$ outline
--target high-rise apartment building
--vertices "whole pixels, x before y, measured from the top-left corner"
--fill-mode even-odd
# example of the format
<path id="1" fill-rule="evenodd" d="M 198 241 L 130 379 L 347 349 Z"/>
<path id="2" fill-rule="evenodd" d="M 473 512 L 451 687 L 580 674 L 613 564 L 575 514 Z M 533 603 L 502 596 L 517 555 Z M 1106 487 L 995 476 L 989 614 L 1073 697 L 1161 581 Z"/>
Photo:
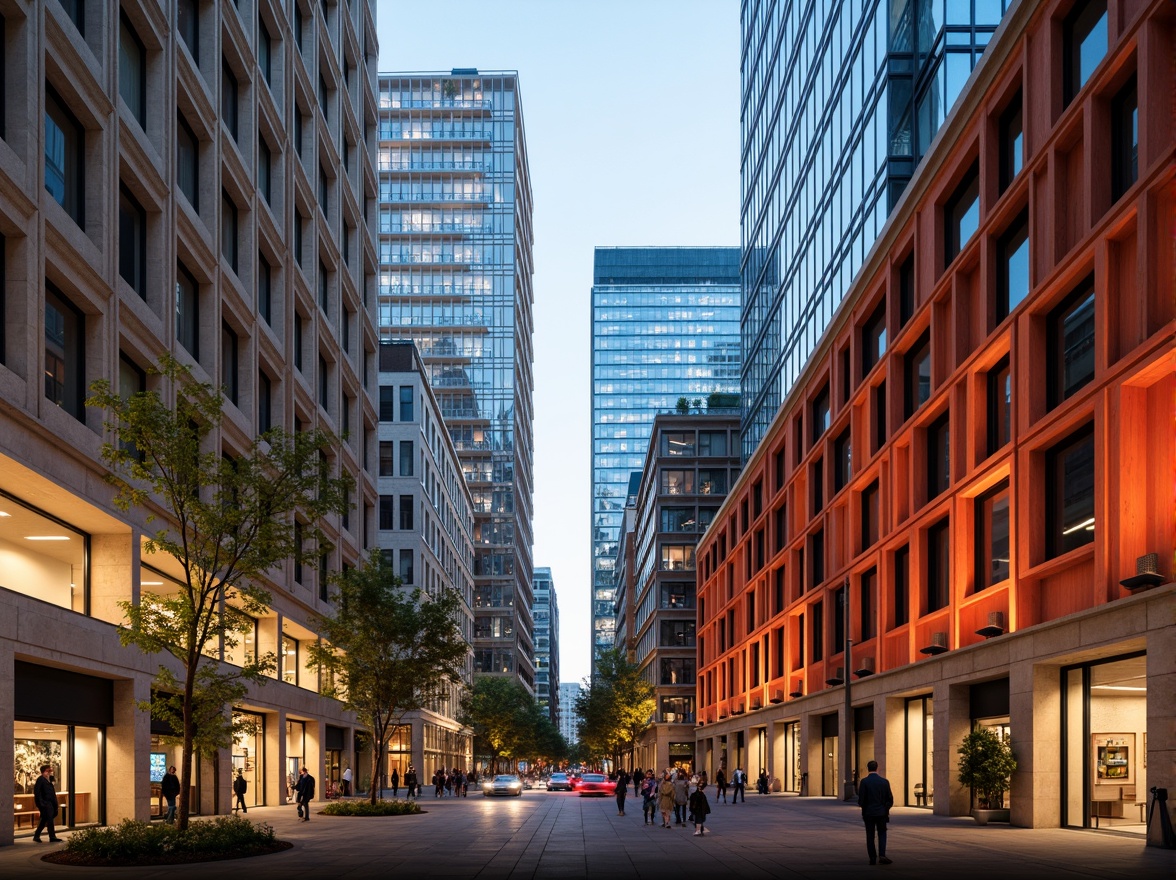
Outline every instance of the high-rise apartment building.
<path id="1" fill-rule="evenodd" d="M 576 707 L 576 701 L 584 689 L 581 684 L 577 682 L 561 683 L 559 689 L 560 709 L 558 726 L 561 734 L 569 745 L 578 742 L 579 736 L 579 726 L 581 719 Z"/>
<path id="2" fill-rule="evenodd" d="M 0 759 L 7 766 L 54 765 L 67 828 L 157 815 L 159 789 L 148 768 L 179 762 L 178 750 L 160 740 L 135 701 L 149 700 L 159 659 L 119 645 L 120 603 L 180 588 L 174 562 L 146 552 L 142 541 L 155 530 L 142 509 L 119 511 L 104 480 L 102 414 L 84 406 L 88 385 L 101 378 L 127 393 L 163 387 L 146 371 L 168 352 L 225 395 L 224 420 L 208 439 L 209 451 L 237 456 L 268 428 L 323 428 L 344 439 L 327 465 L 356 477 L 352 511 L 322 523 L 334 548 L 313 569 L 293 559 L 271 573 L 272 602 L 234 651 L 216 644 L 217 660 L 233 666 L 255 651 L 273 652 L 281 661 L 273 679 L 232 709 L 256 727 L 217 757 L 193 760 L 194 811 L 207 813 L 227 806 L 234 767 L 248 779 L 247 804 L 286 804 L 288 771 L 306 764 L 319 779 L 337 782 L 345 766 L 357 767 L 354 718 L 322 693 L 319 672 L 308 664 L 304 644 L 317 639 L 314 616 L 329 612 L 325 574 L 359 564 L 374 535 L 375 486 L 364 465 L 377 420 L 371 396 L 376 338 L 368 314 L 374 308 L 375 250 L 365 220 L 376 134 L 374 2 L 315 4 L 175 2 L 31 3 L 4 7 L 0 173 L 0 617 L 13 624 L 0 635 Z M 33 831 L 18 815 L 33 812 L 30 776 L 4 777 L 0 792 L 0 845 Z"/>
<path id="3" fill-rule="evenodd" d="M 752 453 L 809 358 L 920 159 L 927 150 L 995 30 L 1011 0 L 890 0 L 871 3 L 751 0 L 742 5 L 742 145 L 741 170 L 743 458 Z"/>
<path id="4" fill-rule="evenodd" d="M 377 543 L 389 567 L 395 571 L 407 588 L 419 588 L 426 596 L 437 596 L 443 589 L 454 589 L 461 601 L 458 625 L 467 643 L 472 643 L 473 553 L 473 506 L 456 451 L 447 432 L 420 356 L 411 342 L 380 343 L 378 356 L 377 509 Z M 438 768 L 472 767 L 472 732 L 457 720 L 465 686 L 454 684 L 446 695 L 421 709 L 407 714 L 393 733 L 385 773 L 396 769 L 401 778 L 410 764 L 427 778 Z M 465 676 L 467 683 L 472 674 L 472 651 L 467 658 Z"/>
<path id="5" fill-rule="evenodd" d="M 512 676 L 534 693 L 535 677 L 532 626 L 532 279 L 532 206 L 523 117 L 516 73 L 456 69 L 449 73 L 381 74 L 379 79 L 378 214 L 378 325 L 381 339 L 405 339 L 416 343 L 472 493 L 474 508 L 474 673 Z"/>
<path id="6" fill-rule="evenodd" d="M 892 783 L 896 805 L 964 816 L 977 803 L 956 772 L 961 741 L 980 728 L 1009 743 L 1018 768 L 989 807 L 1007 809 L 1013 825 L 1123 834 L 1163 846 L 1172 802 L 1146 805 L 1144 793 L 1176 788 L 1171 742 L 1176 618 L 1172 404 L 1176 390 L 1176 308 L 1171 231 L 1176 223 L 1176 128 L 1169 98 L 1176 25 L 1166 0 L 1048 0 L 1014 5 L 894 210 L 834 319 L 699 545 L 699 758 L 703 768 L 763 767 L 785 792 L 845 797 L 873 759 Z"/>
<path id="7" fill-rule="evenodd" d="M 533 583 L 533 610 L 536 678 L 535 698 L 554 724 L 558 724 L 559 712 L 559 620 L 557 596 L 550 567 L 538 567 L 534 570 Z"/>
<path id="8" fill-rule="evenodd" d="M 592 478 L 592 626 L 593 670 L 598 651 L 614 646 L 615 559 L 631 472 L 641 470 L 655 414 L 674 411 L 681 397 L 691 410 L 735 407 L 739 383 L 739 250 L 735 248 L 596 248 L 592 294 L 592 403 L 593 425 Z"/>

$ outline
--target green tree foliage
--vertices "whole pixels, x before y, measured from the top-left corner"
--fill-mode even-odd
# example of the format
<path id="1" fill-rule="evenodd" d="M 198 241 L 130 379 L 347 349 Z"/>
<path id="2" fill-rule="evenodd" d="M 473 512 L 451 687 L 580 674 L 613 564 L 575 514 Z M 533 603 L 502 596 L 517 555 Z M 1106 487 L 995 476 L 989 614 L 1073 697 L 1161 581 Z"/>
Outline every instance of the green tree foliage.
<path id="1" fill-rule="evenodd" d="M 623 753 L 628 752 L 631 764 L 637 740 L 648 725 L 656 707 L 653 686 L 643 678 L 637 665 L 629 661 L 622 649 L 612 649 L 602 653 L 598 659 L 596 680 L 587 682 L 575 703 L 581 718 L 578 743 L 594 758 L 611 757 L 619 767 Z"/>
<path id="2" fill-rule="evenodd" d="M 354 712 L 371 739 L 373 760 L 370 803 L 376 802 L 381 782 L 381 762 L 392 734 L 408 713 L 419 710 L 431 701 L 448 697 L 454 687 L 461 683 L 469 648 L 459 629 L 460 596 L 449 588 L 432 597 L 418 589 L 407 590 L 376 550 L 364 565 L 331 577 L 335 590 L 330 599 L 335 612 L 316 621 L 322 640 L 309 647 L 309 661 L 330 672 L 328 691 Z"/>
<path id="3" fill-rule="evenodd" d="M 476 754 L 490 759 L 492 769 L 497 772 L 504 763 L 508 770 L 520 759 L 529 759 L 535 763 L 557 763 L 568 759 L 568 746 L 556 726 L 520 683 L 512 679 L 484 676 L 475 679 L 474 685 L 465 695 L 461 712 L 462 721 L 474 730 Z"/>
<path id="4" fill-rule="evenodd" d="M 959 782 L 976 793 L 981 808 L 999 809 L 1005 792 L 1010 789 L 1011 777 L 1017 766 L 1010 743 L 991 729 L 980 727 L 963 737 L 958 751 L 959 759 L 957 767 Z"/>
<path id="5" fill-rule="evenodd" d="M 288 434 L 277 428 L 256 439 L 241 455 L 229 459 L 218 446 L 223 397 L 208 384 L 196 381 L 188 368 L 165 354 L 151 373 L 159 378 L 159 389 L 123 397 L 104 380 L 93 383 L 87 405 L 104 411 L 108 440 L 101 449 L 119 509 L 142 509 L 147 526 L 160 524 L 142 540 L 143 557 L 167 556 L 177 565 L 179 589 L 168 593 L 141 592 L 139 602 L 120 602 L 127 621 L 119 630 L 120 641 L 148 653 L 169 653 L 178 664 L 160 667 L 155 683 L 156 698 L 141 707 L 179 732 L 169 739 L 182 746 L 178 824 L 181 831 L 188 827 L 192 757 L 195 752 L 213 756 L 244 729 L 226 709 L 242 699 L 251 683 L 263 683 L 274 666 L 274 655 L 253 656 L 241 667 L 226 666 L 213 659 L 222 646 L 232 651 L 271 601 L 264 584 L 281 562 L 299 552 L 313 559 L 328 546 L 318 524 L 324 516 L 343 512 L 352 482 L 347 476 L 333 478 L 322 464 L 324 452 L 331 452 L 336 440 L 322 431 Z M 296 546 L 294 520 L 301 522 L 303 546 Z"/>

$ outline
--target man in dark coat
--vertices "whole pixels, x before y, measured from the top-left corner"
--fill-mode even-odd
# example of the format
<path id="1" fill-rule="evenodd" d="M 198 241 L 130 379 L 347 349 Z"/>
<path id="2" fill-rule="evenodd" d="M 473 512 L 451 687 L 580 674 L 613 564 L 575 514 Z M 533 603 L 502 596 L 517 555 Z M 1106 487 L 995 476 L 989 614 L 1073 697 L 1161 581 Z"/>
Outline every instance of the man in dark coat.
<path id="1" fill-rule="evenodd" d="M 176 769 L 173 765 L 164 776 L 161 781 L 160 791 L 168 806 L 165 816 L 165 822 L 170 823 L 175 821 L 176 815 L 176 799 L 181 790 L 181 783 L 176 773 Z"/>
<path id="2" fill-rule="evenodd" d="M 308 771 L 306 767 L 302 767 L 300 776 L 295 786 L 296 800 L 298 807 L 298 814 L 303 822 L 310 822 L 310 803 L 314 799 L 315 790 L 315 779 Z"/>
<path id="3" fill-rule="evenodd" d="M 867 850 L 870 864 L 891 864 L 892 860 L 886 856 L 887 838 L 887 824 L 890 810 L 894 802 L 893 795 L 889 781 L 877 773 L 879 762 L 872 760 L 867 763 L 868 775 L 858 783 L 858 801 L 861 808 L 866 830 Z M 877 834 L 877 850 L 874 842 L 875 830 Z"/>
<path id="4" fill-rule="evenodd" d="M 248 788 L 247 781 L 244 777 L 242 769 L 238 769 L 237 774 L 233 782 L 233 791 L 236 797 L 236 804 L 234 808 L 234 813 L 238 808 L 243 813 L 247 813 L 247 809 L 244 798 Z"/>
<path id="5" fill-rule="evenodd" d="M 398 793 L 400 785 L 400 777 L 397 769 L 393 768 L 390 777 L 390 782 L 393 792 L 393 798 L 398 797 Z"/>
<path id="6" fill-rule="evenodd" d="M 40 843 L 42 830 L 47 828 L 49 836 L 49 842 L 57 842 L 61 839 L 56 835 L 55 826 L 55 820 L 59 804 L 54 786 L 51 777 L 51 766 L 47 764 L 40 767 L 40 775 L 34 786 L 34 802 L 40 813 L 40 820 L 33 837 L 35 842 Z"/>

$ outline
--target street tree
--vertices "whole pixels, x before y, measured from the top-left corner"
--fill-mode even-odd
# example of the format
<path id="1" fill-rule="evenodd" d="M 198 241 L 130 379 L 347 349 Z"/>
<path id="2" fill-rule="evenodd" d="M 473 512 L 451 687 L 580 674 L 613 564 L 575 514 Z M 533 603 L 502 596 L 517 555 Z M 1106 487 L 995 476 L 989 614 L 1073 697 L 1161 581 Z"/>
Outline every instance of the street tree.
<path id="1" fill-rule="evenodd" d="M 165 353 L 150 373 L 158 379 L 158 389 L 123 396 L 104 379 L 91 384 L 87 406 L 102 410 L 107 438 L 101 452 L 119 510 L 139 509 L 144 516 L 143 557 L 171 557 L 178 586 L 166 592 L 141 591 L 139 600 L 119 603 L 127 619 L 119 629 L 120 641 L 150 654 L 167 653 L 177 662 L 159 665 L 152 700 L 139 706 L 177 733 L 165 738 L 182 748 L 178 825 L 181 831 L 189 826 L 192 756 L 198 752 L 212 758 L 245 729 L 227 710 L 243 698 L 251 684 L 263 684 L 274 667 L 273 654 L 247 656 L 239 667 L 218 662 L 220 649 L 231 651 L 271 601 L 266 585 L 284 560 L 297 555 L 315 559 L 329 547 L 319 523 L 325 516 L 344 512 L 352 483 L 348 475 L 333 477 L 323 463 L 338 441 L 323 431 L 288 433 L 278 428 L 266 432 L 233 457 L 221 445 L 222 395 L 209 384 L 197 381 L 187 367 Z"/>
<path id="2" fill-rule="evenodd" d="M 611 649 L 601 653 L 597 662 L 597 675 L 593 681 L 585 683 L 585 687 L 577 698 L 577 708 L 581 716 L 580 741 L 599 757 L 611 757 L 619 767 L 622 754 L 628 752 L 631 764 L 638 739 L 647 727 L 656 708 L 653 686 L 643 677 L 637 664 L 630 662 L 622 649 Z"/>
<path id="3" fill-rule="evenodd" d="M 446 588 L 433 595 L 405 587 L 378 551 L 374 551 L 364 565 L 332 576 L 333 591 L 330 600 L 335 613 L 321 616 L 316 622 L 323 640 L 309 646 L 310 661 L 328 672 L 326 690 L 354 712 L 370 737 L 373 761 L 370 801 L 375 803 L 382 783 L 381 764 L 391 737 L 408 713 L 420 710 L 431 701 L 448 698 L 462 681 L 470 649 L 457 624 L 462 602 L 456 591 Z"/>
<path id="4" fill-rule="evenodd" d="M 460 715 L 462 722 L 474 730 L 476 752 L 490 757 L 492 770 L 497 773 L 501 760 L 513 761 L 524 755 L 528 737 L 528 718 L 535 704 L 531 696 L 519 682 L 506 678 L 484 676 L 476 678 L 471 689 L 465 694 Z"/>

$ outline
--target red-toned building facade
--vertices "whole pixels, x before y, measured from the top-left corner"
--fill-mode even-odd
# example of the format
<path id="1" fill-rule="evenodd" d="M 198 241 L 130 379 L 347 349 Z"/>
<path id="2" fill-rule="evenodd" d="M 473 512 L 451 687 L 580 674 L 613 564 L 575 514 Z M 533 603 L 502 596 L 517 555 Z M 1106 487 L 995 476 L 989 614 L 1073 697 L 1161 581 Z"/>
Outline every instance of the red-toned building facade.
<path id="1" fill-rule="evenodd" d="M 1006 802 L 1014 824 L 1041 827 L 1096 827 L 1159 836 L 1158 822 L 1145 830 L 1142 806 L 1152 785 L 1176 790 L 1176 587 L 1173 583 L 1176 365 L 1176 146 L 1172 105 L 1176 74 L 1176 11 L 1170 2 L 1022 2 L 1010 11 L 899 203 L 815 353 L 698 548 L 698 766 L 767 770 L 778 790 L 840 797 L 872 758 L 893 783 L 897 803 L 966 815 L 972 795 L 956 781 L 956 748 L 967 731 L 985 725 L 1010 738 L 1018 764 Z"/>

